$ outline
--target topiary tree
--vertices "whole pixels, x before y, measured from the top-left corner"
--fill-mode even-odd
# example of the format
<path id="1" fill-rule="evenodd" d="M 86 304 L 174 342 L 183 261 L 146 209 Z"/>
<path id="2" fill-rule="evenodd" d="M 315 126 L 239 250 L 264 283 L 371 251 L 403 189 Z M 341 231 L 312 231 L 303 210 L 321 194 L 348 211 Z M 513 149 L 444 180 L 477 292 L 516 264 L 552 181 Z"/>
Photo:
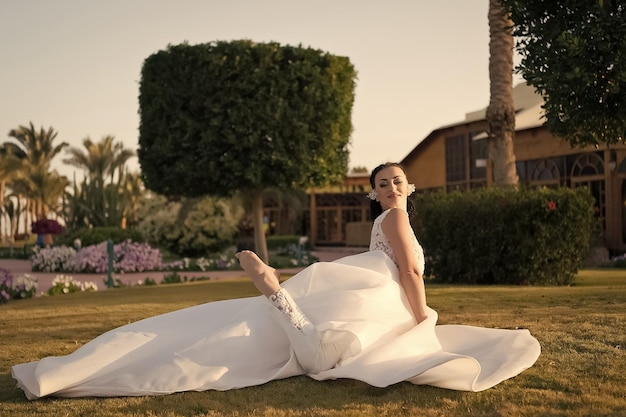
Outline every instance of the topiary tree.
<path id="1" fill-rule="evenodd" d="M 163 195 L 194 197 L 206 195 L 229 196 L 241 191 L 252 199 L 256 251 L 264 260 L 268 259 L 266 242 L 262 226 L 262 191 L 269 187 L 296 189 L 322 185 L 338 180 L 347 172 L 349 138 L 352 130 L 351 119 L 356 73 L 348 58 L 335 56 L 316 49 L 240 40 L 192 45 L 184 44 L 171 46 L 148 57 L 143 64 L 140 85 L 140 130 L 138 155 L 146 188 Z"/>
<path id="2" fill-rule="evenodd" d="M 518 37 L 517 48 L 523 59 L 516 70 L 544 97 L 546 125 L 552 132 L 568 140 L 574 146 L 623 143 L 626 130 L 626 21 L 626 7 L 623 1 L 607 0 L 523 0 L 501 0 L 511 15 L 514 26 L 514 35 Z"/>

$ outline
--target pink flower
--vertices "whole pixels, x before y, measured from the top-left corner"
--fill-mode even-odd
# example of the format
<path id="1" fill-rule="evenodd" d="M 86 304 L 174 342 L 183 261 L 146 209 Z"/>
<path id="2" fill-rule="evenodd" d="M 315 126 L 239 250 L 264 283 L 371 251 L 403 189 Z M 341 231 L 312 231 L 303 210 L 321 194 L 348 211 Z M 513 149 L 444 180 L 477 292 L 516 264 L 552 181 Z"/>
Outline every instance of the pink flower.
<path id="1" fill-rule="evenodd" d="M 552 211 L 556 210 L 557 207 L 555 202 L 554 201 L 550 201 L 549 203 L 548 201 L 548 206 L 547 206 L 549 211 Z"/>

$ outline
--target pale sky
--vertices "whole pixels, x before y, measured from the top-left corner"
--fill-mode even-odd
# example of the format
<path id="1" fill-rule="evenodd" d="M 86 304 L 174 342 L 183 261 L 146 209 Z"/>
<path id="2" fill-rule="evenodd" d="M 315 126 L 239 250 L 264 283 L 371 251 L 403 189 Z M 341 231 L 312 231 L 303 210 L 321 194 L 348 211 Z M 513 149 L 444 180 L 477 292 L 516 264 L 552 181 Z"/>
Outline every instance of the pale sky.
<path id="1" fill-rule="evenodd" d="M 186 42 L 193 44 L 222 40 L 249 39 L 256 42 L 277 42 L 284 45 L 301 45 L 348 57 L 358 72 L 351 144 L 350 166 L 365 166 L 370 170 L 381 162 L 401 160 L 435 128 L 464 120 L 465 113 L 487 107 L 489 100 L 488 58 L 488 0 L 451 0 L 443 1 L 403 0 L 169 0 L 0 0 L 0 61 L 0 141 L 8 140 L 8 131 L 32 121 L 37 129 L 52 127 L 58 134 L 56 141 L 80 147 L 85 136 L 97 142 L 105 135 L 111 135 L 135 151 L 138 145 L 138 88 L 143 61 L 150 55 L 171 45 Z M 62 164 L 63 154 L 53 166 L 69 177 L 74 170 Z M 140 168 L 135 157 L 130 166 L 134 171 Z"/>

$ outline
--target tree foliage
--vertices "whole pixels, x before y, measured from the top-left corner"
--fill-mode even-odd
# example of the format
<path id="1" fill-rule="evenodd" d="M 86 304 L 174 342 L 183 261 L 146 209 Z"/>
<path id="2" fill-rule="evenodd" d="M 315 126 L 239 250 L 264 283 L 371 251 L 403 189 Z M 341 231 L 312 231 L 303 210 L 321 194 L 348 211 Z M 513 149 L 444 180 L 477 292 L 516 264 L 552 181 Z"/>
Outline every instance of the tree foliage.
<path id="1" fill-rule="evenodd" d="M 331 55 L 318 50 L 243 41 L 171 46 L 147 58 L 143 66 L 139 100 L 141 117 L 138 153 L 146 185 L 149 189 L 164 195 L 182 195 L 193 197 L 209 194 L 231 195 L 240 188 L 254 189 L 272 187 L 298 188 L 324 184 L 346 174 L 355 73 L 348 59 Z"/>
<path id="2" fill-rule="evenodd" d="M 135 156 L 135 152 L 129 149 L 124 148 L 123 142 L 115 142 L 114 136 L 108 135 L 102 138 L 100 142 L 94 142 L 87 136 L 83 141 L 84 150 L 77 147 L 70 147 L 66 152 L 71 156 L 63 160 L 63 162 L 86 171 L 90 180 L 97 182 L 104 183 L 108 176 L 113 183 L 116 173 L 119 177 L 123 175 L 126 162 L 131 158 Z"/>
<path id="3" fill-rule="evenodd" d="M 65 147 L 69 146 L 66 142 L 56 145 L 52 145 L 58 134 L 51 126 L 47 131 L 42 127 L 37 131 L 31 121 L 28 126 L 24 126 L 20 125 L 17 129 L 13 129 L 9 132 L 9 136 L 15 139 L 20 144 L 19 151 L 15 152 L 19 154 L 21 150 L 21 157 L 27 160 L 30 165 L 41 165 L 49 169 L 51 162 Z"/>
<path id="4" fill-rule="evenodd" d="M 139 202 L 143 195 L 141 180 L 139 174 L 129 173 L 126 168 L 126 162 L 135 155 L 134 151 L 124 148 L 122 141 L 116 143 L 113 136 L 104 136 L 100 142 L 94 142 L 88 137 L 83 140 L 84 149 L 71 146 L 67 151 L 69 158 L 64 159 L 65 163 L 81 169 L 85 172 L 85 176 L 80 184 L 74 181 L 71 193 L 67 193 L 67 202 L 64 212 L 66 223 L 70 228 L 111 226 L 123 227 L 132 226 L 137 222 L 137 213 Z"/>
<path id="5" fill-rule="evenodd" d="M 146 187 L 162 195 L 196 197 L 205 195 L 230 196 L 239 191 L 250 194 L 254 202 L 256 243 L 260 243 L 261 223 L 261 193 L 265 188 L 301 189 L 338 180 L 347 173 L 349 139 L 352 130 L 351 115 L 356 74 L 348 58 L 335 56 L 315 49 L 241 40 L 230 42 L 217 42 L 195 45 L 183 44 L 169 47 L 148 57 L 143 64 L 140 86 L 140 130 L 138 155 Z M 263 248 L 257 248 L 263 258 Z"/>
<path id="6" fill-rule="evenodd" d="M 64 142 L 57 145 L 53 144 L 57 136 L 57 132 L 51 127 L 45 130 L 42 126 L 38 132 L 31 121 L 28 126 L 20 126 L 16 129 L 12 129 L 8 134 L 18 143 L 14 144 L 5 144 L 11 148 L 12 154 L 21 160 L 21 166 L 15 179 L 11 182 L 10 187 L 16 195 L 26 196 L 28 208 L 34 219 L 46 218 L 50 211 L 57 213 L 60 209 L 60 203 L 65 189 L 69 183 L 66 177 L 60 175 L 56 171 L 51 169 L 51 162 L 68 144 Z"/>
<path id="7" fill-rule="evenodd" d="M 95 227 L 112 226 L 125 228 L 135 226 L 138 221 L 138 211 L 140 202 L 144 194 L 139 174 L 124 172 L 113 182 L 102 183 L 86 177 L 80 183 L 74 182 L 70 192 L 66 193 L 66 200 L 63 215 L 65 221 L 69 228 L 74 229 L 89 227 Z"/>
<path id="8" fill-rule="evenodd" d="M 502 0 L 509 11 L 514 25 L 514 35 L 518 37 L 517 49 L 523 58 L 517 70 L 545 99 L 544 109 L 547 127 L 554 133 L 566 139 L 574 146 L 613 144 L 624 141 L 626 129 L 626 4 L 617 0 Z"/>
<path id="9" fill-rule="evenodd" d="M 14 154 L 20 151 L 16 145 L 11 143 L 4 143 L 0 145 L 0 236 L 2 236 L 4 215 L 6 214 L 9 218 L 9 224 L 6 228 L 10 231 L 6 235 L 13 236 L 16 234 L 17 226 L 13 221 L 16 214 L 16 205 L 6 197 L 6 185 L 19 175 L 20 169 L 22 165 L 21 159 Z"/>

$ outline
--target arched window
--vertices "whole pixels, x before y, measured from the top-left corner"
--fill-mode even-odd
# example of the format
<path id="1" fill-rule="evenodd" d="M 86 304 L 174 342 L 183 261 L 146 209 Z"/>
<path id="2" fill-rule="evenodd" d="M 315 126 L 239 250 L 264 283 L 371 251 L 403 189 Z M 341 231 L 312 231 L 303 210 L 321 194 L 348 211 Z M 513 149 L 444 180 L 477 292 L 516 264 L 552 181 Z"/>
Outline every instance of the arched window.
<path id="1" fill-rule="evenodd" d="M 553 184 L 558 185 L 560 182 L 561 174 L 558 166 L 556 162 L 551 159 L 544 159 L 537 162 L 532 169 L 530 177 L 531 184 L 544 185 Z"/>
<path id="2" fill-rule="evenodd" d="M 582 155 L 578 157 L 572 167 L 571 177 L 586 177 L 599 176 L 604 174 L 604 162 L 600 156 L 595 153 L 588 153 Z"/>

